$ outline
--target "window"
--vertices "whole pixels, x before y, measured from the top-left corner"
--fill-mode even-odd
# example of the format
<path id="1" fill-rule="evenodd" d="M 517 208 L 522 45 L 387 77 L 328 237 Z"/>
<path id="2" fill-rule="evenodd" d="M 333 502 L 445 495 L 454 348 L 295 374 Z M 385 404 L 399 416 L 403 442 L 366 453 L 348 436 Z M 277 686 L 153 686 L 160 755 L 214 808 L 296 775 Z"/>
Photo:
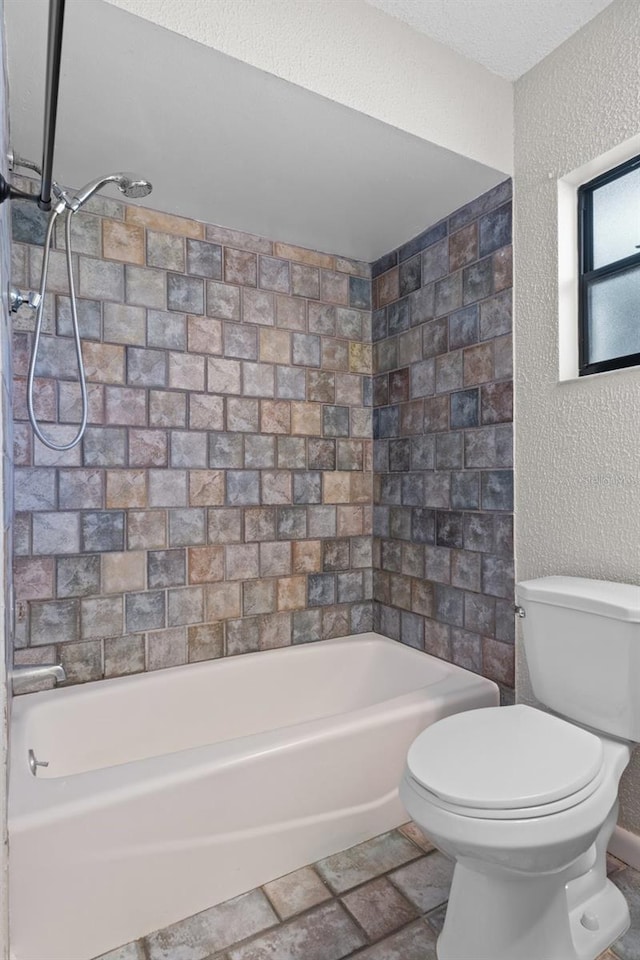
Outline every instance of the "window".
<path id="1" fill-rule="evenodd" d="M 579 372 L 581 376 L 640 364 L 640 155 L 579 187 L 578 193 L 579 207 Z"/>

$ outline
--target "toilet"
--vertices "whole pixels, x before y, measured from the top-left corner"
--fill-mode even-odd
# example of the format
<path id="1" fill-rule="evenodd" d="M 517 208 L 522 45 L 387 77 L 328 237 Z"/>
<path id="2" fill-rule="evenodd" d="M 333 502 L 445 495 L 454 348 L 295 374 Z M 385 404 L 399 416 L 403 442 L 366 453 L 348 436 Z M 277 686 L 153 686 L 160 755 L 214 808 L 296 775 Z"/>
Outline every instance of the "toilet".
<path id="1" fill-rule="evenodd" d="M 475 709 L 442 719 L 420 734 L 410 748 L 399 793 L 409 814 L 440 849 L 456 861 L 445 922 L 436 947 L 439 960 L 593 960 L 630 926 L 626 900 L 606 876 L 606 847 L 616 823 L 618 783 L 635 743 L 640 741 L 640 586 L 569 577 L 547 577 L 519 583 L 516 594 L 532 688 L 537 700 L 552 712 L 523 705 Z"/>

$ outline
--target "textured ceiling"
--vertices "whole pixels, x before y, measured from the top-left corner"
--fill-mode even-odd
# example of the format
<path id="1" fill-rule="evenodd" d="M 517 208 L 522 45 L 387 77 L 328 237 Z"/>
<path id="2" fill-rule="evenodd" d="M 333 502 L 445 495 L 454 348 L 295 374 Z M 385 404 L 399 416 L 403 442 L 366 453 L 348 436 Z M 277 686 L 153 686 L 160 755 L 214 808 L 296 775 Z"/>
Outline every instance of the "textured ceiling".
<path id="1" fill-rule="evenodd" d="M 134 170 L 155 184 L 146 206 L 362 260 L 374 260 L 504 179 L 504 173 L 381 122 L 105 3 L 76 0 L 67 4 L 53 175 L 62 183 L 76 186 L 115 169 Z M 47 15 L 46 0 L 6 0 L 5 5 L 9 73 L 12 147 L 17 154 L 38 160 L 41 155 Z M 29 36 L 29 56 L 25 56 L 24 38 Z"/>
<path id="2" fill-rule="evenodd" d="M 613 0 L 365 0 L 370 4 L 395 17 L 508 80 L 515 80 L 526 72 L 606 7 Z"/>

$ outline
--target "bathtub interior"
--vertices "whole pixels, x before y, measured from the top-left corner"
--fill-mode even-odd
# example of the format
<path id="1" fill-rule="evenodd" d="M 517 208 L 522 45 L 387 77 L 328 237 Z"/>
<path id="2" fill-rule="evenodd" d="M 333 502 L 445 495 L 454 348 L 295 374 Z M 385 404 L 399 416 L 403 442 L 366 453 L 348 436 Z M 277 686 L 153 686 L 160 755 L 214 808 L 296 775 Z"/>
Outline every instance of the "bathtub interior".
<path id="1" fill-rule="evenodd" d="M 338 640 L 160 671 L 152 677 L 128 677 L 22 697 L 14 704 L 14 724 L 24 724 L 22 741 L 50 766 L 39 768 L 38 778 L 58 778 L 235 739 L 361 709 L 436 684 L 457 669 L 388 639 L 372 634 Z"/>

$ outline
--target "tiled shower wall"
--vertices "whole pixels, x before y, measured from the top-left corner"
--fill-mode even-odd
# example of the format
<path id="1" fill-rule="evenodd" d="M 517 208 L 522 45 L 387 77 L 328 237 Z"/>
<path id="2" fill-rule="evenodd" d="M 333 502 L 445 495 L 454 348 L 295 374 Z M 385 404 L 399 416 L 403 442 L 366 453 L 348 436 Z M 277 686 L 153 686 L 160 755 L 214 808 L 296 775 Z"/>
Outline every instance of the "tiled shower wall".
<path id="1" fill-rule="evenodd" d="M 372 629 L 371 284 L 368 265 L 97 197 L 75 220 L 74 258 L 90 401 L 89 424 L 83 444 L 64 454 L 52 453 L 34 438 L 26 416 L 25 391 L 34 317 L 26 307 L 16 315 L 14 342 L 16 468 L 16 662 L 61 661 L 73 683 Z M 60 442 L 74 436 L 80 414 L 61 231 L 51 261 L 46 333 L 38 365 L 37 410 L 47 433 Z M 34 204 L 13 202 L 13 283 L 33 290 L 39 283 L 43 221 Z"/>
<path id="2" fill-rule="evenodd" d="M 512 280 L 511 217 L 511 182 L 506 181 L 373 265 L 374 293 L 373 335 L 374 343 L 374 618 L 376 630 L 480 673 L 512 688 L 514 681 L 512 404 L 511 292 Z"/>

